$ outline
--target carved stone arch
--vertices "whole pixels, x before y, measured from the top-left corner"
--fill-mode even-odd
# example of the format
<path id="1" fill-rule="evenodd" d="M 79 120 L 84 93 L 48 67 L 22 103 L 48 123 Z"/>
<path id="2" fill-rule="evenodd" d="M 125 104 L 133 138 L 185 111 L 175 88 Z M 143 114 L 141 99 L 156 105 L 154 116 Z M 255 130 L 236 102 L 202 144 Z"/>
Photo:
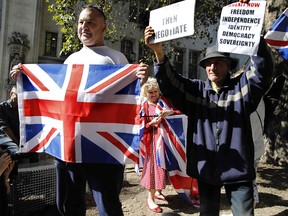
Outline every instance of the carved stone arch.
<path id="1" fill-rule="evenodd" d="M 29 42 L 27 34 L 22 33 L 18 32 L 13 32 L 11 37 L 9 39 L 9 44 L 8 42 L 9 50 L 9 61 L 8 76 L 7 83 L 10 87 L 10 85 L 14 85 L 14 82 L 10 77 L 9 73 L 13 66 L 18 64 L 19 63 L 25 63 L 25 60 L 29 50 Z"/>

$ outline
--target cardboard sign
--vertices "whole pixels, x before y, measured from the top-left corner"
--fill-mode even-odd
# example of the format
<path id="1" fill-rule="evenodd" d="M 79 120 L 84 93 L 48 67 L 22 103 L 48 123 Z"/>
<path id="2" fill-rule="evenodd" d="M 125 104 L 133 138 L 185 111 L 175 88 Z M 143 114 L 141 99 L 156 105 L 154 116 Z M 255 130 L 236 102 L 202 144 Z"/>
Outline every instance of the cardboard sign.
<path id="1" fill-rule="evenodd" d="M 220 23 L 218 31 L 217 43 L 218 51 L 223 52 L 235 53 L 239 54 L 252 55 L 256 55 L 257 53 L 265 13 L 266 1 L 251 1 L 247 4 L 238 2 L 239 3 L 233 3 L 227 6 L 223 7 L 221 15 Z"/>
<path id="2" fill-rule="evenodd" d="M 150 11 L 150 18 L 149 25 L 152 26 L 155 31 L 155 37 L 149 43 L 156 43 L 192 35 L 194 34 L 194 18 L 195 4 L 195 0 L 186 0 L 157 9 Z"/>

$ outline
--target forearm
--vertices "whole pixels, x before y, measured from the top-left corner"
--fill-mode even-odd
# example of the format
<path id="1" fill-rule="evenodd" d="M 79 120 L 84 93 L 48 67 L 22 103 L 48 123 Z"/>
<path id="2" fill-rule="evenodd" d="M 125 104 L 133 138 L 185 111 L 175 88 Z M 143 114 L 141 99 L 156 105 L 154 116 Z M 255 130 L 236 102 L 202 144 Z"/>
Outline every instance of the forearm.
<path id="1" fill-rule="evenodd" d="M 265 41 L 263 37 L 261 37 L 259 46 L 257 54 L 257 56 L 253 56 L 252 58 L 254 65 L 257 69 L 257 72 L 263 76 L 264 80 L 264 86 L 268 87 L 270 84 L 272 80 L 272 77 L 274 69 L 274 59 L 270 48 Z"/>
<path id="2" fill-rule="evenodd" d="M 155 57 L 157 62 L 159 63 L 163 62 L 165 57 L 164 50 L 162 46 L 162 43 L 150 43 L 152 38 L 156 37 L 155 36 L 155 33 L 153 28 L 151 26 L 147 26 L 145 29 L 144 34 L 144 40 L 146 45 L 154 51 Z"/>
<path id="3" fill-rule="evenodd" d="M 18 145 L 19 144 L 19 140 L 18 139 L 14 133 L 10 128 L 5 128 L 4 131 L 5 134 L 12 139 L 12 141 L 16 143 Z"/>
<path id="4" fill-rule="evenodd" d="M 8 194 L 11 192 L 10 179 L 5 177 L 5 180 L 6 192 Z"/>
<path id="5" fill-rule="evenodd" d="M 154 50 L 155 57 L 157 62 L 160 63 L 164 62 L 165 56 L 164 50 L 162 48 L 158 50 Z"/>
<path id="6" fill-rule="evenodd" d="M 185 97 L 186 91 L 184 86 L 186 81 L 183 77 L 178 74 L 170 63 L 167 57 L 164 57 L 164 59 L 163 63 L 155 63 L 154 72 L 155 70 L 155 76 L 157 79 L 162 93 L 164 97 L 169 98 L 172 103 L 174 107 L 182 112 L 184 111 L 185 107 Z"/>

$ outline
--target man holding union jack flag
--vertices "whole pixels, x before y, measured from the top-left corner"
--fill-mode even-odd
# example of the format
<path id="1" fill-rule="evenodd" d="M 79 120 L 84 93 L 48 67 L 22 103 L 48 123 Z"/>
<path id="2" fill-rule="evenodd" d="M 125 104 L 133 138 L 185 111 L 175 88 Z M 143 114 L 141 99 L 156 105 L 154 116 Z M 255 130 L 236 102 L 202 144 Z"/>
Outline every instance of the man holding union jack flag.
<path id="1" fill-rule="evenodd" d="M 129 74 L 135 77 L 135 83 L 139 77 L 141 85 L 146 81 L 148 73 L 148 65 L 141 64 L 135 68 L 135 66 L 124 66 L 129 63 L 123 54 L 104 45 L 104 36 L 106 29 L 106 18 L 102 10 L 96 7 L 91 6 L 87 6 L 80 12 L 78 23 L 78 36 L 83 45 L 81 50 L 69 56 L 64 63 L 63 68 L 69 72 L 59 75 L 56 78 L 53 69 L 47 79 L 41 79 L 37 77 L 37 74 L 41 75 L 46 66 L 35 67 L 40 72 L 33 75 L 34 66 L 18 65 L 13 68 L 10 73 L 11 77 L 15 79 L 18 73 L 23 69 L 25 74 L 29 75 L 29 83 L 33 83 L 40 89 L 45 89 L 44 93 L 49 90 L 49 86 L 44 85 L 47 80 L 52 80 L 53 85 L 52 89 L 65 86 L 66 90 L 64 103 L 52 107 L 51 102 L 42 106 L 46 111 L 46 116 L 51 115 L 51 111 L 59 110 L 59 114 L 54 114 L 55 117 L 62 120 L 64 125 L 62 129 L 64 135 L 59 137 L 57 140 L 76 144 L 67 148 L 66 144 L 64 149 L 53 149 L 45 144 L 45 140 L 41 143 L 34 146 L 30 151 L 36 151 L 44 148 L 56 157 L 57 187 L 57 206 L 61 215 L 70 216 L 84 216 L 86 211 L 85 201 L 86 181 L 92 191 L 98 210 L 100 216 L 119 216 L 123 215 L 122 207 L 119 197 L 122 186 L 124 170 L 123 160 L 116 158 L 103 152 L 103 155 L 95 155 L 94 149 L 100 149 L 89 139 L 90 146 L 79 144 L 80 140 L 74 134 L 78 125 L 73 121 L 79 113 L 85 113 L 89 111 L 88 117 L 96 119 L 100 119 L 107 122 L 114 113 L 111 113 L 111 105 L 124 114 L 130 111 L 125 109 L 134 105 L 122 105 L 112 101 L 101 94 L 97 96 L 92 94 L 96 92 L 103 92 L 103 89 L 111 84 L 110 91 L 127 91 L 127 89 L 122 89 L 118 86 L 114 87 L 114 82 L 121 80 Z M 119 74 L 107 79 L 105 74 L 90 75 L 93 68 L 104 68 L 108 71 L 115 70 L 115 67 L 111 68 L 108 65 L 119 65 Z M 26 109 L 22 112 L 32 115 L 46 101 L 38 99 L 36 103 L 31 100 L 25 100 Z M 101 140 L 108 140 L 116 146 L 121 142 L 107 132 L 104 132 L 109 129 L 104 126 L 103 131 L 97 133 L 97 137 L 102 137 Z M 99 97 L 103 103 L 96 105 L 87 104 L 83 103 L 93 99 L 90 97 Z M 76 106 L 69 101 L 79 96 L 83 95 L 84 102 L 82 103 L 76 102 Z M 93 131 L 92 123 L 88 122 L 83 133 Z M 61 118 L 60 110 L 64 107 L 67 113 L 64 118 Z M 58 130 L 52 127 L 47 131 L 51 131 L 51 137 L 53 137 L 53 132 Z M 132 161 L 136 159 L 129 154 L 127 158 Z M 66 86 L 66 78 L 69 74 L 70 80 Z M 22 78 L 22 84 L 28 82 L 26 78 Z M 83 94 L 89 90 L 90 95 L 86 96 Z M 125 79 L 121 85 L 127 86 Z M 81 83 L 84 76 L 86 84 Z M 111 127 L 116 127 L 124 122 L 120 122 L 116 126 L 112 125 Z M 88 156 L 84 158 L 83 153 L 84 151 Z M 30 119 L 38 119 L 31 115 Z M 73 91 L 77 90 L 74 97 Z M 31 132 L 36 133 L 31 127 Z M 110 101 L 108 106 L 105 102 Z M 126 120 L 123 116 L 119 118 Z M 68 137 L 73 138 L 72 142 Z M 129 121 L 134 121 L 130 117 Z M 43 118 L 38 125 L 43 122 Z M 26 139 L 28 139 L 27 134 L 26 130 Z M 104 146 L 108 147 L 105 142 Z M 77 112 L 74 116 L 73 112 Z M 81 135 L 81 143 L 83 138 Z M 106 159 L 106 162 L 101 162 Z M 79 149 L 81 153 L 79 156 Z"/>
<path id="2" fill-rule="evenodd" d="M 199 62 L 199 66 L 206 70 L 207 77 L 206 81 L 186 78 L 180 75 L 170 63 L 161 44 L 150 44 L 151 37 L 155 36 L 153 27 L 149 26 L 145 30 L 145 44 L 153 50 L 157 61 L 154 65 L 155 73 L 163 96 L 171 100 L 174 106 L 184 114 L 188 116 L 187 143 L 187 174 L 198 181 L 200 200 L 200 216 L 218 216 L 220 211 L 221 188 L 224 187 L 233 215 L 249 216 L 254 215 L 253 181 L 256 175 L 254 165 L 254 146 L 251 129 L 250 118 L 251 113 L 255 111 L 263 95 L 268 89 L 271 82 L 271 78 L 274 67 L 271 51 L 262 37 L 258 49 L 257 56 L 251 56 L 252 61 L 242 74 L 235 78 L 231 78 L 229 71 L 237 66 L 237 60 L 230 57 L 229 53 L 222 53 L 215 50 L 209 50 L 204 58 Z"/>

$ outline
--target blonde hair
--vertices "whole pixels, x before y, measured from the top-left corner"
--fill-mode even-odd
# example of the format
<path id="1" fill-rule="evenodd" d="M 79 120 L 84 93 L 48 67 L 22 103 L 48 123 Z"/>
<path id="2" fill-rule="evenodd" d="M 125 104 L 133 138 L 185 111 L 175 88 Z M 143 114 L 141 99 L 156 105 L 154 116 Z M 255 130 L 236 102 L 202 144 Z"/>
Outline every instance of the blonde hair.
<path id="1" fill-rule="evenodd" d="M 157 81 L 156 78 L 152 77 L 148 77 L 147 81 L 142 85 L 141 90 L 141 96 L 146 97 L 147 97 L 147 92 L 153 88 L 158 89 L 160 92 L 160 89 Z"/>

